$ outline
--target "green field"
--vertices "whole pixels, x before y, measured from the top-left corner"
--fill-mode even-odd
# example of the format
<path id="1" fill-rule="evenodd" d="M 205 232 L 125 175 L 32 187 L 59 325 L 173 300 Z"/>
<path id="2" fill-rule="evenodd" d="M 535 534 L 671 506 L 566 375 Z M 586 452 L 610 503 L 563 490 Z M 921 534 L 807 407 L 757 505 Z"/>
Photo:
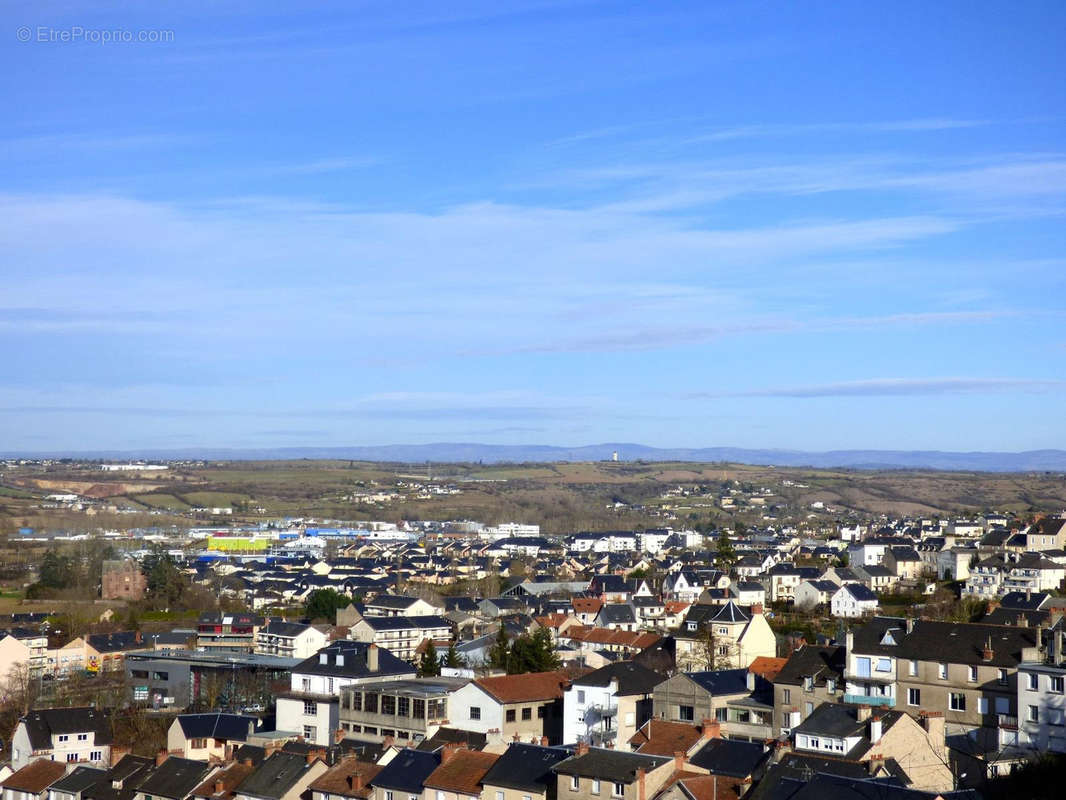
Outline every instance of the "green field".
<path id="1" fill-rule="evenodd" d="M 134 499 L 143 505 L 153 508 L 163 509 L 180 512 L 190 509 L 190 505 L 172 494 L 160 493 L 152 493 L 150 494 L 136 495 Z"/>

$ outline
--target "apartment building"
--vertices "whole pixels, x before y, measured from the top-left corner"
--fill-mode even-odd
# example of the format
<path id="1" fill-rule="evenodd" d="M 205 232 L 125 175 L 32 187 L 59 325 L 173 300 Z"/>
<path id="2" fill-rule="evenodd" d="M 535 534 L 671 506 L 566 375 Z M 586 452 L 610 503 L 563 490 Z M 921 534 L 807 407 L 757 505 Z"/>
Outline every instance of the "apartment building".
<path id="1" fill-rule="evenodd" d="M 808 718 L 819 705 L 826 702 L 839 702 L 843 698 L 845 687 L 844 679 L 846 655 L 844 646 L 815 646 L 805 645 L 791 653 L 786 663 L 774 678 L 774 703 L 775 715 L 773 727 L 773 736 L 790 733 L 792 729 Z"/>
<path id="2" fill-rule="evenodd" d="M 34 710 L 21 718 L 12 737 L 11 748 L 11 762 L 14 769 L 20 769 L 35 759 L 43 758 L 66 763 L 85 763 L 105 766 L 109 763 L 112 740 L 110 710 L 87 707 Z"/>
<path id="3" fill-rule="evenodd" d="M 640 726 L 651 717 L 654 688 L 664 680 L 663 676 L 635 662 L 623 661 L 607 665 L 574 680 L 565 690 L 563 696 L 563 743 L 583 741 L 598 745 L 624 748 Z"/>
<path id="4" fill-rule="evenodd" d="M 292 658 L 306 659 L 312 656 L 329 643 L 325 632 L 307 624 L 289 622 L 279 619 L 270 619 L 266 626 L 259 629 L 256 635 L 256 645 L 255 652 L 264 655 L 271 655 Z"/>
<path id="5" fill-rule="evenodd" d="M 540 740 L 546 737 L 549 744 L 561 744 L 563 717 L 563 694 L 572 676 L 564 671 L 545 672 L 477 678 L 454 692 L 449 699 L 449 718 L 452 725 L 463 729 L 487 734 L 492 743 L 509 742 L 517 738 L 523 741 Z"/>
<path id="6" fill-rule="evenodd" d="M 1017 711 L 1018 745 L 1039 751 L 1066 753 L 1066 625 L 1060 616 L 1053 627 L 1044 632 L 1039 660 L 1028 661 L 1019 665 Z"/>
<path id="7" fill-rule="evenodd" d="M 251 614 L 233 614 L 222 612 L 205 612 L 199 616 L 197 628 L 197 649 L 219 652 L 255 653 L 258 630 L 266 623 L 263 617 Z"/>
<path id="8" fill-rule="evenodd" d="M 397 657 L 406 660 L 411 660 L 415 657 L 418 646 L 426 639 L 438 640 L 451 640 L 451 622 L 444 617 L 435 615 L 427 616 L 365 616 L 351 627 L 349 635 L 355 641 L 374 643 L 381 647 L 386 648 Z"/>
<path id="9" fill-rule="evenodd" d="M 654 796 L 675 772 L 675 760 L 671 757 L 652 756 L 603 748 L 591 748 L 586 744 L 579 744 L 572 757 L 556 764 L 553 768 L 557 776 L 556 800 L 645 800 Z"/>
<path id="10" fill-rule="evenodd" d="M 341 690 L 339 709 L 340 730 L 367 741 L 383 741 L 389 736 L 400 745 L 419 742 L 432 737 L 448 719 L 448 701 L 450 694 L 468 683 L 466 678 L 434 677 L 383 681 L 378 683 L 350 685 Z"/>

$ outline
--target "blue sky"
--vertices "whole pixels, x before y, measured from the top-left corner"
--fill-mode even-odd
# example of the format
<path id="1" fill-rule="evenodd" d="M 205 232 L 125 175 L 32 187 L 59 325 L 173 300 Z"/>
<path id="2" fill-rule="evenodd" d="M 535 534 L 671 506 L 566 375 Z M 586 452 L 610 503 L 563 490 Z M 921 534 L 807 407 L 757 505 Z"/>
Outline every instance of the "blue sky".
<path id="1" fill-rule="evenodd" d="M 5 4 L 0 80 L 6 112 L 0 139 L 0 346 L 0 440 L 4 451 L 372 444 L 468 441 L 573 445 L 619 440 L 664 446 L 1001 450 L 1065 447 L 1066 177 L 1066 5 L 1060 2 L 992 3 L 589 2 L 558 0 L 292 3 L 180 2 Z M 115 31 L 167 31 L 165 42 L 83 41 Z"/>

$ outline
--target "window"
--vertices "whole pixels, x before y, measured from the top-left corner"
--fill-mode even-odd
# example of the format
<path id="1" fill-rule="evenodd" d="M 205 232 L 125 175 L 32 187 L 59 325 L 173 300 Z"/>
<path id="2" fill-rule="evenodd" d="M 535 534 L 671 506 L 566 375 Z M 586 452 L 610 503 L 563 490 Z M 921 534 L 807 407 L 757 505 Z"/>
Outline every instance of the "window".
<path id="1" fill-rule="evenodd" d="M 386 790 L 385 793 L 385 800 L 394 800 L 393 792 L 391 791 Z"/>
<path id="2" fill-rule="evenodd" d="M 78 759 L 78 754 L 73 752 L 67 754 L 66 758 L 67 762 L 76 762 Z"/>
<path id="3" fill-rule="evenodd" d="M 727 717 L 728 711 L 726 707 L 722 707 L 715 710 L 715 717 L 716 721 L 721 722 L 727 722 Z"/>
<path id="4" fill-rule="evenodd" d="M 596 779 L 593 779 L 592 784 L 592 793 L 598 795 L 600 792 L 600 780 Z"/>
<path id="5" fill-rule="evenodd" d="M 538 719 L 544 719 L 546 716 L 546 706 L 537 706 L 537 715 Z"/>
<path id="6" fill-rule="evenodd" d="M 1028 688 L 1030 691 L 1034 691 L 1038 690 L 1038 684 L 1039 678 L 1037 674 L 1033 673 L 1028 673 L 1027 676 L 1028 684 Z"/>
<path id="7" fill-rule="evenodd" d="M 1039 711 L 1038 706 L 1034 705 L 1028 705 L 1028 721 L 1033 722 L 1039 722 Z"/>
<path id="8" fill-rule="evenodd" d="M 304 701 L 303 706 L 303 715 L 316 716 L 317 714 L 317 702 L 313 701 Z"/>
<path id="9" fill-rule="evenodd" d="M 828 694 L 835 694 L 835 679 L 826 679 L 826 690 Z"/>
<path id="10" fill-rule="evenodd" d="M 307 692 L 311 691 L 311 678 L 302 678 L 302 691 Z"/>
<path id="11" fill-rule="evenodd" d="M 513 709 L 508 709 L 505 713 L 505 722 L 515 722 L 516 718 L 516 711 Z"/>
<path id="12" fill-rule="evenodd" d="M 811 736 L 809 739 L 809 746 L 813 749 L 820 749 L 820 738 Z"/>
<path id="13" fill-rule="evenodd" d="M 909 676 L 917 676 L 918 672 L 918 661 L 913 659 L 909 661 Z"/>
<path id="14" fill-rule="evenodd" d="M 356 691 L 350 695 L 350 706 L 353 711 L 362 711 L 362 692 Z"/>
<path id="15" fill-rule="evenodd" d="M 1006 697 L 995 697 L 995 709 L 997 714 L 1010 715 L 1010 700 Z"/>
<path id="16" fill-rule="evenodd" d="M 718 634 L 721 635 L 728 635 L 728 628 L 721 625 L 718 629 Z"/>
<path id="17" fill-rule="evenodd" d="M 856 674 L 860 677 L 870 677 L 871 673 L 871 659 L 868 657 L 856 657 Z"/>
<path id="18" fill-rule="evenodd" d="M 586 694 L 584 690 L 577 690 L 577 701 L 580 705 L 585 703 L 585 698 Z"/>
<path id="19" fill-rule="evenodd" d="M 782 699 L 784 704 L 790 704 L 790 689 L 783 689 L 783 695 Z"/>
<path id="20" fill-rule="evenodd" d="M 377 713 L 378 709 L 378 695 L 369 693 L 365 695 L 364 700 L 365 711 L 371 713 Z"/>
<path id="21" fill-rule="evenodd" d="M 169 673 L 165 671 L 154 671 L 153 674 L 153 679 L 160 681 L 167 681 L 169 678 Z"/>
<path id="22" fill-rule="evenodd" d="M 979 714 L 984 715 L 989 714 L 989 705 L 988 698 L 984 697 L 980 697 L 978 700 L 979 707 L 978 705 Z"/>
<path id="23" fill-rule="evenodd" d="M 814 706 L 813 702 L 805 702 L 804 706 L 805 708 L 805 717 L 811 716 L 810 715 L 814 711 Z"/>
<path id="24" fill-rule="evenodd" d="M 613 784 L 613 790 L 612 795 L 615 797 L 623 797 L 625 787 L 623 783 L 617 782 Z"/>
<path id="25" fill-rule="evenodd" d="M 939 663 L 938 666 L 938 677 L 941 679 L 946 680 L 948 676 L 947 673 L 947 663 Z"/>
<path id="26" fill-rule="evenodd" d="M 481 720 L 481 711 L 480 707 L 475 706 L 471 706 L 469 712 L 469 718 L 472 720 Z"/>
<path id="27" fill-rule="evenodd" d="M 1064 692 L 1064 678 L 1060 676 L 1052 676 L 1050 679 L 1050 691 L 1060 694 Z"/>
<path id="28" fill-rule="evenodd" d="M 58 735 L 58 740 L 60 743 L 67 742 L 69 739 L 69 735 L 65 734 L 60 734 L 62 735 Z"/>
<path id="29" fill-rule="evenodd" d="M 426 703 L 424 699 L 415 698 L 412 702 L 412 712 L 411 716 L 416 719 L 425 719 Z"/>
<path id="30" fill-rule="evenodd" d="M 523 721 L 530 720 L 532 719 L 532 708 L 530 707 L 522 708 L 521 717 Z"/>
<path id="31" fill-rule="evenodd" d="M 203 749 L 207 747 L 207 743 L 205 738 L 195 738 L 190 741 L 190 747 L 193 749 Z"/>
<path id="32" fill-rule="evenodd" d="M 920 693 L 920 689 L 914 688 L 908 688 L 908 705 L 913 706 L 919 706 L 921 702 Z"/>
<path id="33" fill-rule="evenodd" d="M 968 671 L 968 680 L 971 682 L 976 682 L 978 679 L 978 670 L 976 666 L 969 666 Z"/>
<path id="34" fill-rule="evenodd" d="M 381 713 L 384 715 L 396 715 L 396 697 L 391 695 L 381 695 Z"/>
<path id="35" fill-rule="evenodd" d="M 504 800 L 504 796 L 505 796 L 503 791 L 497 791 L 496 790 L 495 795 L 496 800 Z"/>
<path id="36" fill-rule="evenodd" d="M 87 741 L 88 739 L 88 734 L 86 733 L 81 733 L 77 734 L 77 740 L 80 741 Z"/>
<path id="37" fill-rule="evenodd" d="M 303 726 L 303 734 L 304 738 L 308 740 L 312 740 L 316 739 L 317 729 L 313 726 Z"/>
<path id="38" fill-rule="evenodd" d="M 102 751 L 95 750 L 90 752 L 90 761 L 102 761 Z"/>
<path id="39" fill-rule="evenodd" d="M 953 711 L 966 711 L 966 697 L 964 693 L 951 692 L 949 695 L 949 708 Z"/>
<path id="40" fill-rule="evenodd" d="M 888 658 L 878 658 L 876 668 L 877 672 L 891 672 L 891 660 Z"/>
<path id="41" fill-rule="evenodd" d="M 678 716 L 679 720 L 684 721 L 694 721 L 694 707 L 690 705 L 679 705 Z"/>
<path id="42" fill-rule="evenodd" d="M 410 715 L 410 698 L 401 696 L 397 698 L 397 716 L 406 717 Z"/>
<path id="43" fill-rule="evenodd" d="M 570 787 L 571 791 L 577 791 L 579 787 L 579 780 L 578 776 L 571 776 Z"/>
<path id="44" fill-rule="evenodd" d="M 1047 710 L 1048 714 L 1048 721 L 1050 725 L 1057 726 L 1064 726 L 1064 710 L 1060 708 L 1050 708 Z"/>

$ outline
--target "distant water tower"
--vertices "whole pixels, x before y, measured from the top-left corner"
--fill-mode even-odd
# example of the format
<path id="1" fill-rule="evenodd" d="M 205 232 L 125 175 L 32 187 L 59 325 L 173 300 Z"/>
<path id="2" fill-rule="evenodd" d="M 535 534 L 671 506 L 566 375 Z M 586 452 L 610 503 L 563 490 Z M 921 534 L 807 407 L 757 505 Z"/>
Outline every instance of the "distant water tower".
<path id="1" fill-rule="evenodd" d="M 614 463 L 619 461 L 619 455 L 618 451 L 613 451 L 612 454 L 611 459 Z"/>

